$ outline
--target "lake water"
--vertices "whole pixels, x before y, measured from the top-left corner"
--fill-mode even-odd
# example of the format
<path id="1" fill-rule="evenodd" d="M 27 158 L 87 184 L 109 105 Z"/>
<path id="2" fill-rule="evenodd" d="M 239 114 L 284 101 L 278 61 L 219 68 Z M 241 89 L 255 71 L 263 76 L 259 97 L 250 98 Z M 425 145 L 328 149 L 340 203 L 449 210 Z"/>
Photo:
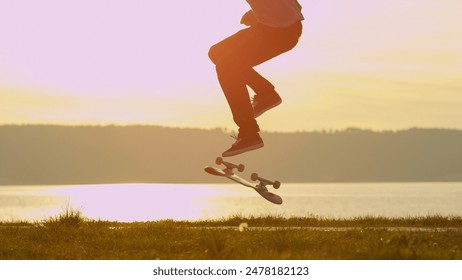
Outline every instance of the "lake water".
<path id="1" fill-rule="evenodd" d="M 35 221 L 59 214 L 68 206 L 81 211 L 86 218 L 128 222 L 133 221 L 151 221 L 163 219 L 186 220 L 196 220 L 228 217 L 233 215 L 254 216 L 276 215 L 281 216 L 311 216 L 341 218 L 348 218 L 368 215 L 388 217 L 439 215 L 453 215 L 462 216 L 462 183 L 353 183 L 331 184 L 304 184 L 283 184 L 281 188 L 275 192 L 283 197 L 284 201 L 283 205 L 273 205 L 262 198 L 253 190 L 234 184 L 225 185 L 131 184 L 55 186 L 0 186 L 0 221 L 9 221 L 22 220 Z"/>

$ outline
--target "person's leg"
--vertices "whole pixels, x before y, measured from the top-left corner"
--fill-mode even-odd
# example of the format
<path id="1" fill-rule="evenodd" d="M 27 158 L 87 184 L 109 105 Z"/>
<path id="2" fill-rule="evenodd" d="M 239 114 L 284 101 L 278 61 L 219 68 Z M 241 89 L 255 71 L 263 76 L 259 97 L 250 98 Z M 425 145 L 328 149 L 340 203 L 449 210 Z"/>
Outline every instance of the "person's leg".
<path id="1" fill-rule="evenodd" d="M 295 41 L 290 38 L 284 38 L 286 30 L 270 28 L 259 26 L 248 28 L 241 31 L 215 45 L 210 49 L 209 56 L 216 66 L 218 79 L 231 109 L 235 123 L 239 126 L 239 139 L 250 139 L 249 143 L 260 142 L 254 146 L 257 148 L 264 146 L 258 134 L 259 128 L 255 119 L 254 110 L 250 101 L 249 94 L 246 85 L 248 84 L 259 93 L 268 90 L 274 90 L 274 86 L 255 71 L 253 67 L 262 63 L 276 56 L 293 48 L 298 40 L 298 36 Z M 237 140 L 242 144 L 246 142 Z"/>
<path id="2" fill-rule="evenodd" d="M 259 130 L 258 124 L 255 120 L 250 100 L 249 93 L 246 86 L 247 82 L 247 72 L 254 72 L 259 76 L 252 68 L 249 62 L 243 60 L 242 50 L 249 48 L 249 43 L 255 35 L 255 28 L 251 27 L 242 30 L 211 47 L 209 53 L 209 57 L 216 66 L 217 76 L 221 87 L 229 104 L 233 117 L 233 119 L 240 129 L 240 136 L 257 133 Z"/>
<path id="3" fill-rule="evenodd" d="M 250 27 L 240 31 L 233 35 L 223 40 L 210 48 L 209 55 L 210 59 L 215 65 L 219 62 L 221 58 L 225 57 L 233 52 L 239 47 L 246 43 L 250 36 L 255 36 L 255 28 Z M 242 75 L 246 84 L 256 93 L 270 91 L 274 90 L 274 86 L 266 79 L 251 67 L 245 69 L 241 69 Z"/>
<path id="4" fill-rule="evenodd" d="M 230 51 L 226 56 L 222 57 L 216 65 L 217 77 L 232 112 L 234 122 L 236 123 L 239 128 L 239 136 L 246 137 L 259 132 L 259 128 L 254 116 L 253 108 L 251 104 L 249 93 L 246 85 L 245 72 L 242 70 L 248 68 L 239 58 L 238 54 Z"/>
<path id="5" fill-rule="evenodd" d="M 246 84 L 252 88 L 256 94 L 265 94 L 265 92 L 274 90 L 274 86 L 266 79 L 253 69 L 253 67 L 293 48 L 297 43 L 302 31 L 302 26 L 300 22 L 286 28 L 271 28 L 260 25 L 255 27 L 250 27 L 242 30 L 211 47 L 209 52 L 209 56 L 213 63 L 217 64 L 220 59 L 232 52 L 236 52 L 237 48 L 249 43 L 248 40 L 261 41 L 260 48 L 257 50 L 261 52 L 252 58 L 248 59 L 250 67 L 242 70 Z"/>
<path id="6" fill-rule="evenodd" d="M 218 79 L 225 95 L 233 115 L 233 119 L 239 128 L 239 133 L 234 144 L 233 144 L 231 148 L 223 152 L 222 156 L 227 157 L 232 156 L 260 148 L 264 146 L 263 141 L 258 133 L 260 130 L 256 120 L 254 116 L 254 112 L 243 74 L 241 70 L 245 67 L 238 58 L 231 55 L 227 55 L 220 60 L 216 67 Z"/>
<path id="7" fill-rule="evenodd" d="M 211 60 L 216 65 L 220 59 L 228 54 L 234 49 L 239 46 L 242 45 L 245 40 L 247 40 L 248 36 L 254 36 L 252 33 L 252 29 L 249 28 L 242 30 L 211 47 L 209 52 L 209 56 Z M 242 75 L 246 84 L 257 94 L 263 95 L 268 92 L 273 92 L 275 88 L 271 83 L 252 68 L 248 68 L 244 73 L 243 69 Z"/>
<path id="8" fill-rule="evenodd" d="M 248 72 L 246 76 L 246 82 L 253 90 L 255 94 L 252 100 L 252 103 L 255 119 L 265 112 L 281 104 L 282 103 L 282 99 L 276 91 L 274 86 L 268 81 L 255 71 L 252 72 Z M 297 44 L 302 31 L 302 25 L 300 22 L 286 28 L 277 28 L 263 27 L 264 36 L 268 43 L 273 46 L 269 52 L 268 57 L 279 55 L 290 50 Z"/>

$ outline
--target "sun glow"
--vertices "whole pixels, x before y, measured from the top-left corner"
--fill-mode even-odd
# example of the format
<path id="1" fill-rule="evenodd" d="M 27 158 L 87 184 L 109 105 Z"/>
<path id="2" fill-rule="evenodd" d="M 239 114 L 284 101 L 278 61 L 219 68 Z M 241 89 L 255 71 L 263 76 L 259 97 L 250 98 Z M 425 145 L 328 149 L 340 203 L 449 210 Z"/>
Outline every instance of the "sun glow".
<path id="1" fill-rule="evenodd" d="M 136 3 L 120 0 L 111 2 L 86 0 L 73 3 L 45 0 L 40 2 L 24 1 L 11 2 L 0 9 L 0 33 L 3 37 L 0 52 L 0 123 L 123 124 L 154 124 L 178 126 L 235 128 L 216 78 L 215 71 L 207 56 L 209 46 L 244 27 L 239 24 L 240 17 L 249 8 L 244 0 L 224 2 L 208 0 L 159 3 L 145 0 Z M 283 105 L 273 114 L 261 120 L 263 130 L 306 130 L 352 126 L 365 126 L 375 129 L 395 129 L 410 126 L 435 126 L 460 128 L 461 110 L 462 101 L 458 93 L 462 87 L 462 39 L 459 35 L 461 1 L 444 1 L 416 0 L 404 2 L 396 0 L 384 2 L 357 0 L 341 3 L 337 1 L 300 1 L 305 15 L 304 33 L 299 44 L 294 50 L 257 68 L 274 83 L 284 99 Z M 303 116 L 310 121 L 300 120 L 296 116 Z"/>

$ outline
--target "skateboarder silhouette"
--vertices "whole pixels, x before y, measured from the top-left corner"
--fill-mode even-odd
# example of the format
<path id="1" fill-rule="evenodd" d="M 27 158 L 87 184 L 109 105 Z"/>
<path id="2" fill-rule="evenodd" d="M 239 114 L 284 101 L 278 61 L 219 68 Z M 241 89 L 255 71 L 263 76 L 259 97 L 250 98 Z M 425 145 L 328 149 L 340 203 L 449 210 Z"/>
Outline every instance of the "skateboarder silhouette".
<path id="1" fill-rule="evenodd" d="M 227 38 L 211 47 L 209 53 L 210 60 L 216 65 L 217 77 L 231 110 L 234 121 L 239 128 L 239 132 L 234 143 L 231 148 L 223 152 L 222 156 L 227 157 L 236 155 L 263 147 L 264 143 L 259 134 L 260 130 L 256 118 L 268 110 L 280 104 L 282 100 L 272 84 L 252 68 L 294 48 L 298 42 L 302 32 L 302 26 L 301 22 L 304 18 L 301 12 L 302 6 L 295 0 L 246 0 L 252 9 L 242 16 L 241 23 L 248 27 Z M 251 88 L 255 94 L 251 100 L 247 87 Z"/>

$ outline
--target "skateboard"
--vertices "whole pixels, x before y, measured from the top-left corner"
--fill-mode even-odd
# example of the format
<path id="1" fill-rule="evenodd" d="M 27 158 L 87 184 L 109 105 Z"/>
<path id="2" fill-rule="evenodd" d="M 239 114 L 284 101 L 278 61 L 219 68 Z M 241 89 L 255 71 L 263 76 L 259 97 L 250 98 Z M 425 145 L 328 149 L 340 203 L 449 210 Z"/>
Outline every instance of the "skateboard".
<path id="1" fill-rule="evenodd" d="M 257 184 L 253 184 L 235 174 L 234 174 L 233 170 L 236 169 L 240 172 L 244 172 L 245 166 L 242 164 L 237 165 L 229 162 L 224 161 L 221 157 L 218 157 L 215 162 L 218 165 L 223 165 L 226 167 L 224 169 L 208 166 L 203 169 L 209 174 L 217 176 L 225 177 L 244 186 L 254 189 L 258 193 L 264 198 L 272 203 L 280 205 L 284 202 L 281 197 L 273 193 L 269 192 L 266 186 L 271 184 L 275 189 L 279 189 L 280 185 L 281 185 L 279 181 L 272 181 L 262 178 L 256 173 L 252 173 L 251 178 L 252 181 L 258 182 Z"/>

